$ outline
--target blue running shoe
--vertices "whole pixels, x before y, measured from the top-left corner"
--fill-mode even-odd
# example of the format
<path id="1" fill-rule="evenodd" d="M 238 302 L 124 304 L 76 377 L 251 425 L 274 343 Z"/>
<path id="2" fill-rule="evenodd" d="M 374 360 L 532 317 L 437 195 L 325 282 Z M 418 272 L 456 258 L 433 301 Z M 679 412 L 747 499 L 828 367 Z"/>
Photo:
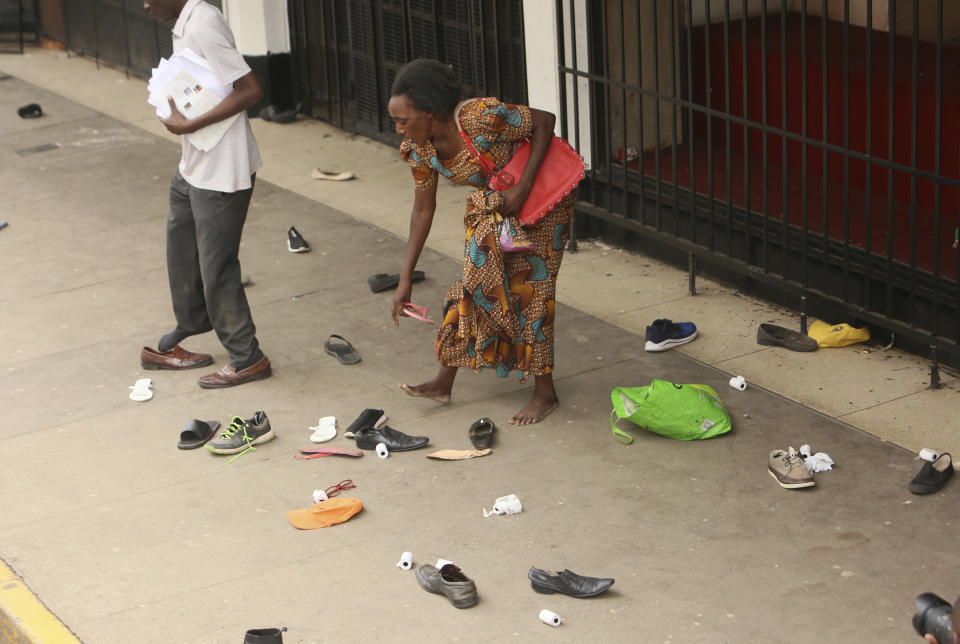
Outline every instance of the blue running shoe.
<path id="1" fill-rule="evenodd" d="M 657 319 L 651 325 L 646 327 L 646 336 L 645 351 L 654 352 L 664 351 L 689 342 L 697 337 L 697 328 L 693 322 L 685 322 L 675 323 L 667 319 Z"/>

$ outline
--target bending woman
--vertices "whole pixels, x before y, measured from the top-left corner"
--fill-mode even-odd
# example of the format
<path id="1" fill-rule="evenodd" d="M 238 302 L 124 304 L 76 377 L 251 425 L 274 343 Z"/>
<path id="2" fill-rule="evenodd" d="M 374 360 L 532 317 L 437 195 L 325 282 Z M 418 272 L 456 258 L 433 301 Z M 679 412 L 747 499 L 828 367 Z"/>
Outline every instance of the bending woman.
<path id="1" fill-rule="evenodd" d="M 411 276 L 430 230 L 436 208 L 437 181 L 440 174 L 455 183 L 477 187 L 467 198 L 464 222 L 466 236 L 463 278 L 451 286 L 445 297 L 436 348 L 441 367 L 433 379 L 415 386 L 400 385 L 408 395 L 449 402 L 458 367 L 493 368 L 501 378 L 514 371 L 522 384 L 530 374 L 535 378 L 533 398 L 509 422 L 521 425 L 537 423 L 559 405 L 553 381 L 555 289 L 574 200 L 573 192 L 534 226 L 521 229 L 516 218 L 527 197 L 553 137 L 555 115 L 524 106 L 505 104 L 494 98 L 473 98 L 460 103 L 460 85 L 451 68 L 435 60 L 419 59 L 405 65 L 396 76 L 388 109 L 403 140 L 399 152 L 412 169 L 415 191 L 406 255 L 392 309 L 395 324 L 412 295 Z M 477 151 L 490 157 L 498 168 L 509 160 L 519 142 L 531 140 L 530 160 L 516 186 L 500 192 L 488 190 L 482 168 L 461 140 L 457 119 Z M 518 252 L 502 252 L 500 229 L 512 236 L 513 246 L 528 248 Z"/>

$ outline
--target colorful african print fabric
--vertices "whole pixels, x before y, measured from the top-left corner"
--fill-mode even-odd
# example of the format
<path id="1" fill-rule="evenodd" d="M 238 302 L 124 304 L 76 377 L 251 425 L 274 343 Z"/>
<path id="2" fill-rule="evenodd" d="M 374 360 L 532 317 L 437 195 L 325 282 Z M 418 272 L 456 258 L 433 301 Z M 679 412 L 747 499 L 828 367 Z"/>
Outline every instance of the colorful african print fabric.
<path id="1" fill-rule="evenodd" d="M 531 243 L 529 251 L 503 253 L 500 247 L 498 232 L 503 219 L 498 211 L 502 204 L 502 195 L 485 188 L 486 178 L 476 160 L 465 147 L 452 159 L 440 161 L 431 143 L 419 146 L 408 139 L 401 142 L 401 156 L 410 165 L 417 191 L 433 187 L 440 173 L 457 184 L 478 186 L 478 190 L 468 195 L 464 217 L 465 239 L 463 278 L 451 286 L 445 297 L 436 350 L 442 365 L 480 369 L 493 367 L 501 378 L 515 370 L 521 383 L 530 375 L 543 375 L 552 371 L 554 364 L 554 325 L 556 281 L 568 235 L 575 194 L 571 193 L 552 211 L 534 226 L 521 228 L 512 216 L 505 223 L 516 232 L 515 244 Z M 506 164 L 517 145 L 532 134 L 531 110 L 526 106 L 505 104 L 493 98 L 478 98 L 465 102 L 460 112 L 461 125 L 479 152 L 486 155 L 498 166 Z"/>

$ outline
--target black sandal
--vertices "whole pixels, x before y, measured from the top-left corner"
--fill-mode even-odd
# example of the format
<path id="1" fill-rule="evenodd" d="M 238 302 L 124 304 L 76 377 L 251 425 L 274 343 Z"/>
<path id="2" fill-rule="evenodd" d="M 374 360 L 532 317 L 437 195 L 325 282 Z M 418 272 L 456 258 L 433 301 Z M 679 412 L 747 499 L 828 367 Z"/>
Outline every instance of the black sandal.
<path id="1" fill-rule="evenodd" d="M 201 421 L 197 419 L 191 419 L 181 433 L 177 448 L 183 450 L 196 449 L 202 446 L 213 437 L 220 426 L 220 422 L 215 420 L 211 421 Z"/>
<path id="2" fill-rule="evenodd" d="M 349 341 L 339 335 L 333 334 L 329 336 L 324 345 L 325 352 L 337 358 L 341 364 L 348 365 L 359 363 L 361 359 L 359 355 Z M 341 342 L 334 342 L 335 339 Z"/>

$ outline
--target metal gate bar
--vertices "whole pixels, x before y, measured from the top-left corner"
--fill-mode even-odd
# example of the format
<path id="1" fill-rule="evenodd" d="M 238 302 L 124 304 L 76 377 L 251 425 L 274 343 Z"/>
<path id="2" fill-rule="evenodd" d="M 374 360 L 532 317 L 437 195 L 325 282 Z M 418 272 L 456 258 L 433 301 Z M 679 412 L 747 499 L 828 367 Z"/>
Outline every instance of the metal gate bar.
<path id="1" fill-rule="evenodd" d="M 399 142 L 386 108 L 392 83 L 397 70 L 407 61 L 419 57 L 437 58 L 452 64 L 463 85 L 464 95 L 477 96 L 495 95 L 509 103 L 526 103 L 522 4 L 508 0 L 333 0 L 291 0 L 294 33 L 298 34 L 295 56 L 300 62 L 297 90 L 312 114 L 342 128 L 393 144 Z M 322 74 L 310 73 L 315 64 L 324 70 Z"/>
<path id="2" fill-rule="evenodd" d="M 570 109 L 577 128 L 583 106 L 576 90 L 585 81 L 592 123 L 586 142 L 592 155 L 577 209 L 592 216 L 580 225 L 604 231 L 631 230 L 657 241 L 668 253 L 686 249 L 745 283 L 760 282 L 797 292 L 828 313 L 898 333 L 899 345 L 926 352 L 935 343 L 944 362 L 960 367 L 960 255 L 951 260 L 944 245 L 960 210 L 960 128 L 942 119 L 960 107 L 960 91 L 942 86 L 946 56 L 942 0 L 936 2 L 935 25 L 916 0 L 903 0 L 910 25 L 898 28 L 896 2 L 878 19 L 870 2 L 854 19 L 849 0 L 838 3 L 801 1 L 796 12 L 786 0 L 754 10 L 748 0 L 599 0 L 557 0 L 561 87 L 561 129 L 567 133 Z M 588 43 L 578 43 L 572 20 L 578 4 L 588 11 Z M 592 54 L 590 64 L 578 64 L 577 49 L 587 46 Z M 950 64 L 960 64 L 960 48 L 950 47 Z M 628 160 L 628 147 L 639 144 L 639 160 Z M 896 55 L 909 46 L 910 58 L 899 62 Z M 618 100 L 622 114 L 610 111 Z M 638 78 L 627 78 L 636 65 Z M 634 54 L 631 43 L 643 40 Z"/>

